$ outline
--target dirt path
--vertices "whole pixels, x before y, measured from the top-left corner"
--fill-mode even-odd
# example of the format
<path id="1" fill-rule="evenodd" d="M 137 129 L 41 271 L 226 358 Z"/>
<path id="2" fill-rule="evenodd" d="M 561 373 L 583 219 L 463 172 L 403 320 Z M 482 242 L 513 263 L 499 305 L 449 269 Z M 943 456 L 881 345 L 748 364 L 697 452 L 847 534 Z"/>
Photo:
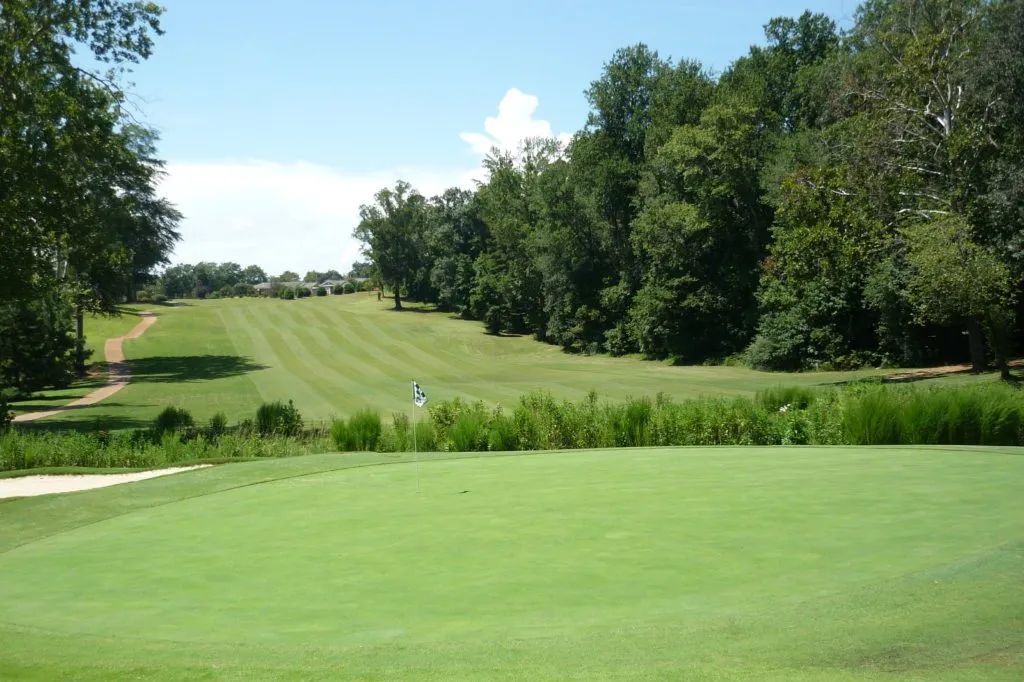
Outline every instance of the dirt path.
<path id="1" fill-rule="evenodd" d="M 211 466 L 207 464 L 193 466 L 168 468 L 148 471 L 120 474 L 48 475 L 40 475 L 0 479 L 0 498 L 36 496 L 46 494 L 71 492 L 98 488 L 148 479 Z"/>
<path id="2" fill-rule="evenodd" d="M 106 385 L 89 393 L 83 397 L 75 400 L 63 406 L 49 410 L 23 413 L 14 417 L 14 422 L 24 422 L 38 420 L 81 407 L 92 405 L 113 395 L 129 384 L 131 375 L 129 365 L 125 360 L 123 349 L 123 340 L 138 338 L 158 319 L 151 311 L 137 313 L 142 318 L 138 324 L 125 335 L 109 339 L 105 342 L 104 351 L 105 359 L 108 364 L 108 381 Z"/>

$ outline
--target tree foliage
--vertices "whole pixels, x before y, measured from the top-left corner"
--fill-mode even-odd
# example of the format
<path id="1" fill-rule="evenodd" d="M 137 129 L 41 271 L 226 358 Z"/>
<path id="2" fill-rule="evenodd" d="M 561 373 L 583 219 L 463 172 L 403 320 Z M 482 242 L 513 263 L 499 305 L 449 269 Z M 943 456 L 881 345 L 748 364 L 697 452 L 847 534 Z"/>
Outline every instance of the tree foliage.
<path id="1" fill-rule="evenodd" d="M 81 319 L 85 310 L 112 311 L 116 304 L 134 296 L 136 285 L 147 280 L 151 269 L 164 262 L 179 234 L 175 230 L 181 214 L 155 191 L 163 166 L 155 155 L 156 133 L 139 125 L 126 109 L 123 76 L 130 65 L 150 57 L 162 10 L 153 3 L 118 0 L 79 3 L 71 0 L 5 0 L 0 6 L 0 303 L 8 312 L 4 325 L 17 323 L 40 332 L 54 343 L 40 343 L 36 351 L 46 354 L 42 364 L 60 364 L 64 345 L 55 340 L 69 328 L 53 311 L 62 310 L 77 317 L 78 365 L 84 361 Z M 23 359 L 16 362 L 20 378 L 8 379 L 24 386 L 54 381 L 53 376 Z M 11 345 L 18 337 L 29 343 L 32 336 L 2 325 L 7 362 L 21 352 Z M 76 50 L 84 51 L 91 60 L 76 59 Z"/>
<path id="2" fill-rule="evenodd" d="M 971 359 L 977 369 L 1021 349 L 1016 309 L 1024 280 L 1024 2 L 1012 0 L 868 0 L 858 9 L 853 27 L 842 34 L 829 17 L 808 12 L 767 22 L 764 44 L 752 47 L 715 80 L 696 61 L 664 59 L 642 43 L 616 51 L 586 92 L 591 109 L 585 126 L 564 150 L 555 141 L 529 140 L 517 153 L 495 152 L 485 160 L 486 179 L 472 193 L 458 190 L 407 204 L 402 197 L 419 197 L 408 185 L 382 194 L 357 231 L 384 280 L 398 292 L 483 321 L 491 332 L 529 333 L 573 351 L 634 353 L 698 363 L 742 353 L 753 365 L 771 370 Z"/>

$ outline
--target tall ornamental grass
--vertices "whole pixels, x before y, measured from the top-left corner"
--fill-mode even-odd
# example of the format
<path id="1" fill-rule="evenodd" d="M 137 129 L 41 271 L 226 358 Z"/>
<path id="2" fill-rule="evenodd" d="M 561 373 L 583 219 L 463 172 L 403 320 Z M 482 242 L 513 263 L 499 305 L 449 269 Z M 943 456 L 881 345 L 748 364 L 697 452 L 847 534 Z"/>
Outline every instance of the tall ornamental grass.
<path id="1" fill-rule="evenodd" d="M 918 388 L 878 385 L 850 395 L 844 410 L 843 427 L 846 442 L 853 444 L 907 444 L 1024 445 L 1024 393 L 1010 386 L 999 384 L 980 384 L 951 388 Z"/>
<path id="2" fill-rule="evenodd" d="M 457 399 L 435 403 L 412 424 L 407 414 L 395 414 L 386 424 L 377 412 L 367 409 L 326 426 L 302 427 L 302 417 L 290 402 L 262 405 L 256 419 L 230 428 L 221 414 L 199 427 L 185 410 L 164 411 L 149 429 L 110 433 L 50 433 L 13 427 L 0 432 L 0 470 L 71 466 L 92 467 L 148 467 L 201 460 L 222 460 L 288 456 L 335 450 L 392 452 L 429 451 L 471 452 L 657 446 L 764 445 L 862 445 L 921 444 L 1024 445 L 1024 392 L 1008 385 L 987 383 L 962 386 L 923 387 L 877 384 L 816 390 L 777 388 L 759 393 L 755 398 L 701 398 L 676 402 L 664 395 L 613 402 L 602 401 L 593 393 L 578 401 L 558 400 L 545 391 L 528 392 L 511 408 Z"/>

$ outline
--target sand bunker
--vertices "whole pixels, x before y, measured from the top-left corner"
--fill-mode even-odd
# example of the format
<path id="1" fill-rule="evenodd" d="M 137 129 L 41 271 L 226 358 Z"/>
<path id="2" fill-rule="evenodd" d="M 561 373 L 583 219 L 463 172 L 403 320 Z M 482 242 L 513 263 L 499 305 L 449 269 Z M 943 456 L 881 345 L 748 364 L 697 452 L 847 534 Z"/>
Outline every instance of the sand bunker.
<path id="1" fill-rule="evenodd" d="M 31 496 L 79 491 L 138 481 L 211 466 L 211 464 L 182 467 L 174 467 L 148 471 L 120 474 L 51 475 L 38 475 L 4 479 L 0 479 L 0 498 Z"/>

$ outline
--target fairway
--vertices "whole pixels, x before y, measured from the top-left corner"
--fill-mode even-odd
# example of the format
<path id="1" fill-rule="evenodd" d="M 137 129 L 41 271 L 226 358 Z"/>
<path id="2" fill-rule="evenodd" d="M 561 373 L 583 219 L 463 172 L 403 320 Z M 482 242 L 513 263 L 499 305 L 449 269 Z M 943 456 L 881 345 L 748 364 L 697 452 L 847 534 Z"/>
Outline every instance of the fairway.
<path id="1" fill-rule="evenodd" d="M 1024 457 L 1012 448 L 721 448 L 620 450 L 443 459 L 433 454 L 418 465 L 376 455 L 329 455 L 225 466 L 105 490 L 0 503 L 0 677 L 103 679 L 135 676 L 306 679 L 598 678 L 823 679 L 1019 679 L 1024 667 L 1022 570 Z"/>
<path id="2" fill-rule="evenodd" d="M 231 421 L 253 416 L 261 402 L 292 399 L 307 419 L 319 420 L 371 407 L 386 415 L 410 407 L 409 380 L 418 379 L 434 401 L 454 397 L 510 405 L 526 392 L 543 388 L 562 398 L 579 399 L 592 390 L 609 399 L 665 393 L 677 398 L 705 395 L 750 395 L 760 388 L 780 384 L 829 384 L 870 375 L 874 371 L 783 374 L 760 372 L 741 367 L 678 367 L 632 358 L 573 355 L 528 337 L 500 337 L 486 334 L 481 323 L 464 321 L 446 313 L 429 313 L 415 307 L 402 312 L 392 311 L 390 299 L 379 303 L 372 293 L 290 301 L 252 298 L 184 302 L 177 306 L 153 306 L 159 320 L 142 338 L 126 341 L 123 350 L 132 364 L 133 382 L 109 401 L 38 422 L 59 427 L 102 424 L 106 428 L 144 427 L 167 405 L 186 408 L 201 420 L 223 411 Z M 95 337 L 106 336 L 115 325 L 103 319 L 86 331 Z M 31 402 L 37 409 L 61 404 L 59 399 Z M 129 329 L 138 319 L 130 316 L 120 325 Z M 83 394 L 72 390 L 55 396 Z"/>

